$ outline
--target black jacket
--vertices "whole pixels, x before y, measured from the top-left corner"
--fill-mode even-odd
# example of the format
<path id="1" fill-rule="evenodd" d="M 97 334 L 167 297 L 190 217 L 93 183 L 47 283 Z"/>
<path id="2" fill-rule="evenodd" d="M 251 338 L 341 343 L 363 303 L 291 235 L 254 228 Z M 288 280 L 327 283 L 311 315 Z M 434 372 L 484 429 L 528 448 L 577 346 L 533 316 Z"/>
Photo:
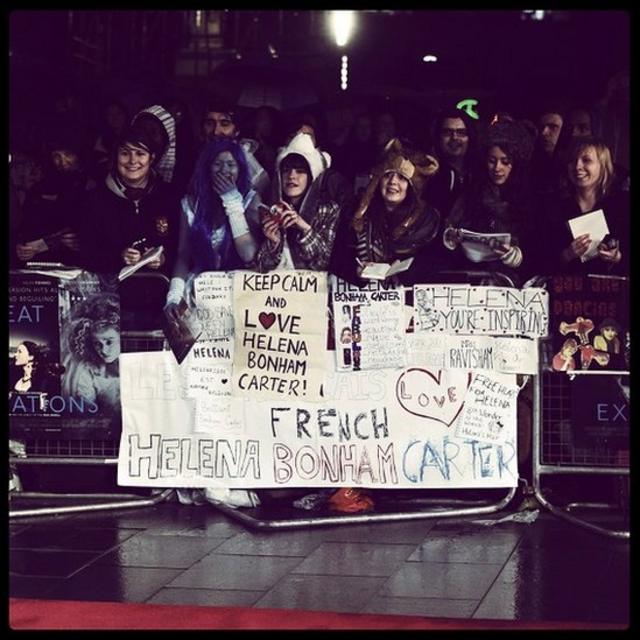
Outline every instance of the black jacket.
<path id="1" fill-rule="evenodd" d="M 139 201 L 135 201 L 125 197 L 122 186 L 109 174 L 103 183 L 91 193 L 81 229 L 81 238 L 84 257 L 84 267 L 95 272 L 117 272 L 125 265 L 122 258 L 123 250 L 144 239 L 144 248 L 154 248 L 161 244 L 164 246 L 165 262 L 159 272 L 171 276 L 176 253 L 179 229 L 179 201 L 174 190 L 158 176 L 154 175 L 148 189 Z"/>

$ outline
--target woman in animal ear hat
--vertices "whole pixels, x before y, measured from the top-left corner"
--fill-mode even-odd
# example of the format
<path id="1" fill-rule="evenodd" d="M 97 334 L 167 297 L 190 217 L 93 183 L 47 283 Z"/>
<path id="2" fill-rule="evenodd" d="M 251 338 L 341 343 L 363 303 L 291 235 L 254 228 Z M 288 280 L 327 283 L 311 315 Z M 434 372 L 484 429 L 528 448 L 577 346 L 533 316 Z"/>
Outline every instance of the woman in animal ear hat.
<path id="1" fill-rule="evenodd" d="M 393 138 L 386 146 L 381 160 L 373 169 L 373 174 L 351 221 L 351 226 L 356 236 L 356 256 L 361 263 L 374 262 L 390 263 L 397 259 L 403 259 L 416 255 L 439 234 L 440 216 L 437 210 L 424 200 L 424 185 L 437 171 L 440 165 L 434 157 L 404 144 L 397 138 Z M 425 275 L 426 262 L 422 261 L 421 275 Z"/>

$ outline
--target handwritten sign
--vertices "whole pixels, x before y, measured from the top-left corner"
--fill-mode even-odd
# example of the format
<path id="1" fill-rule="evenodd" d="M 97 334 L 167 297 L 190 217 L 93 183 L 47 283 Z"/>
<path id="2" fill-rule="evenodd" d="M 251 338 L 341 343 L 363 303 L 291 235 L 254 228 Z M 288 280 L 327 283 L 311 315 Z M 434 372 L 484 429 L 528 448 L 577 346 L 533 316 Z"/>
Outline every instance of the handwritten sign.
<path id="1" fill-rule="evenodd" d="M 517 485 L 516 422 L 502 413 L 504 426 L 500 441 L 490 442 L 471 435 L 457 435 L 457 427 L 469 396 L 470 372 L 384 369 L 345 373 L 331 372 L 327 375 L 323 402 L 311 402 L 296 398 L 260 400 L 239 398 L 230 404 L 231 416 L 242 428 L 195 430 L 195 400 L 179 394 L 181 370 L 168 352 L 124 354 L 121 364 L 123 382 L 123 427 L 118 468 L 118 484 L 125 486 L 193 487 L 218 486 L 246 488 L 275 487 L 332 487 L 347 486 L 412 488 L 512 487 Z M 501 376 L 504 386 L 514 385 L 514 376 Z M 333 356 L 325 351 L 325 362 Z"/>
<path id="2" fill-rule="evenodd" d="M 489 376 L 482 374 L 476 373 L 467 393 L 463 409 L 456 427 L 456 436 L 462 438 L 466 437 L 494 444 L 506 442 L 507 432 L 505 425 L 516 423 L 518 386 L 509 378 L 494 373 Z"/>
<path id="3" fill-rule="evenodd" d="M 196 308 L 195 312 L 202 326 L 201 339 L 212 340 L 233 335 L 233 315 L 232 306 L 233 302 L 232 293 L 233 278 L 231 272 L 203 272 L 196 277 L 194 281 L 195 302 Z"/>
<path id="4" fill-rule="evenodd" d="M 300 270 L 294 271 L 286 270 L 264 274 L 242 271 L 235 272 L 233 289 L 236 338 L 233 371 L 233 393 L 253 398 L 302 398 L 313 401 L 320 399 L 320 389 L 324 376 L 324 359 L 327 326 L 326 305 L 327 288 L 326 273 Z"/>
<path id="5" fill-rule="evenodd" d="M 424 366 L 436 369 L 443 369 L 445 366 L 446 335 L 436 334 L 432 334 L 425 332 L 419 333 L 410 333 L 406 334 L 407 365 Z"/>
<path id="6" fill-rule="evenodd" d="M 404 289 L 394 287 L 388 283 L 372 281 L 361 287 L 349 283 L 331 275 L 331 296 L 335 337 L 336 369 L 340 371 L 354 371 L 381 368 L 403 367 L 406 363 L 406 347 L 404 339 L 405 321 Z"/>
<path id="7" fill-rule="evenodd" d="M 544 289 L 536 288 L 517 289 L 508 287 L 496 287 L 461 285 L 414 285 L 414 309 L 416 321 L 416 331 L 455 334 L 522 335 L 532 337 L 545 337 L 548 332 L 548 294 Z"/>
<path id="8" fill-rule="evenodd" d="M 445 344 L 445 369 L 484 370 L 513 373 L 536 374 L 538 370 L 538 356 L 537 341 L 525 338 L 494 337 L 482 335 L 474 336 L 458 336 L 446 335 L 441 337 Z"/>

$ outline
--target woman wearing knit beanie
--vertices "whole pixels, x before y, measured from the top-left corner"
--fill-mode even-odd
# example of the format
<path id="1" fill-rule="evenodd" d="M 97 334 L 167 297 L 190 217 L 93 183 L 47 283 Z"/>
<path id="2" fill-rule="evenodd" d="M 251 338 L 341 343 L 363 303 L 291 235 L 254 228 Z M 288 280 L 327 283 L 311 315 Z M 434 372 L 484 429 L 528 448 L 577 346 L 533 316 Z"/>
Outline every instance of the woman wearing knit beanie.
<path id="1" fill-rule="evenodd" d="M 445 246 L 456 253 L 454 266 L 466 270 L 479 263 L 490 271 L 500 271 L 511 277 L 517 285 L 529 271 L 527 267 L 527 244 L 532 235 L 530 231 L 533 204 L 528 182 L 528 165 L 532 154 L 534 141 L 529 129 L 520 121 L 500 120 L 482 130 L 479 137 L 479 164 L 472 182 L 456 201 L 446 222 L 443 240 Z"/>

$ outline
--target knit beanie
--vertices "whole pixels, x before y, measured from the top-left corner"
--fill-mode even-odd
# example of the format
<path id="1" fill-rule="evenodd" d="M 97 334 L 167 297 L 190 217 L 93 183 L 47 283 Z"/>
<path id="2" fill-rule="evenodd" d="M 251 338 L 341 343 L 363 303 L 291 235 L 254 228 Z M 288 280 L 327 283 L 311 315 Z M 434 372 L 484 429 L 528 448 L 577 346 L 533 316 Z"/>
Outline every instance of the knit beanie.
<path id="1" fill-rule="evenodd" d="M 156 158 L 155 167 L 160 176 L 167 182 L 172 181 L 176 158 L 176 142 L 175 119 L 166 109 L 159 105 L 154 105 L 140 111 L 133 119 L 132 124 L 136 125 L 136 120 L 143 114 L 150 114 L 158 119 L 166 133 L 168 138 L 168 144 L 163 154 Z"/>

